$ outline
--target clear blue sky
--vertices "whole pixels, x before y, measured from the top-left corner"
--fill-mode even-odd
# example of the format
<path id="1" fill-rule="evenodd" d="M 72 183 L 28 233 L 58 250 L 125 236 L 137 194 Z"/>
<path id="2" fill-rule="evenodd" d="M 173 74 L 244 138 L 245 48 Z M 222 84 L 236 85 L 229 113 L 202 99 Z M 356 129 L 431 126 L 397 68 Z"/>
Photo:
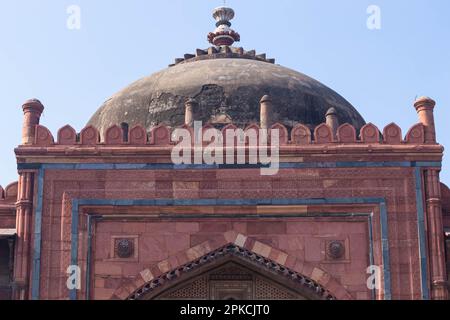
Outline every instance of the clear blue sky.
<path id="1" fill-rule="evenodd" d="M 103 0 L 3 0 L 0 9 L 0 96 L 1 106 L 0 183 L 4 186 L 17 178 L 13 149 L 20 141 L 22 118 L 21 105 L 26 99 L 36 97 L 47 107 L 41 122 L 56 134 L 57 129 L 68 123 L 80 130 L 103 101 L 120 89 L 139 78 L 160 70 L 185 53 L 208 47 L 205 35 L 215 27 L 210 14 L 213 8 L 222 4 L 222 0 L 123 0 L 119 1 Z M 450 149 L 450 0 L 280 0 L 276 1 L 228 0 L 228 4 L 236 10 L 236 17 L 233 26 L 241 35 L 243 48 L 265 52 L 283 65 L 307 74 L 333 88 L 353 104 L 368 122 L 373 122 L 381 128 L 392 121 L 398 123 L 405 132 L 418 120 L 412 104 L 416 95 L 432 96 L 438 103 L 435 111 L 439 141 Z M 81 7 L 81 31 L 69 30 L 66 26 L 68 6 L 75 4 Z M 372 4 L 381 7 L 381 30 L 372 31 L 367 28 L 367 7 Z M 446 157 L 442 177 L 443 182 L 450 183 L 450 158 Z"/>

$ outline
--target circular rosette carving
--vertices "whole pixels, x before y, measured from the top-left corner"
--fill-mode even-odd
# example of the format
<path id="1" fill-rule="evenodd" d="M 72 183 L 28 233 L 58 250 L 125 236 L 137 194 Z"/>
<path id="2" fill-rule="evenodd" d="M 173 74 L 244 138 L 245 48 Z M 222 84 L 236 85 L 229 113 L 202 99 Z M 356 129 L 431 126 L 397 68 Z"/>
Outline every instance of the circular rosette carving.
<path id="1" fill-rule="evenodd" d="M 341 241 L 333 241 L 327 244 L 327 256 L 332 259 L 334 260 L 338 260 L 343 258 L 345 255 L 345 244 Z"/>
<path id="2" fill-rule="evenodd" d="M 402 133 L 401 128 L 397 125 L 393 123 L 392 123 L 385 128 L 383 133 L 384 137 L 384 142 L 388 144 L 400 144 L 402 141 Z"/>
<path id="3" fill-rule="evenodd" d="M 352 125 L 348 124 L 344 124 L 338 128 L 337 134 L 338 138 L 339 141 L 345 143 L 355 143 L 356 141 L 356 130 Z"/>
<path id="4" fill-rule="evenodd" d="M 120 240 L 116 240 L 116 256 L 122 259 L 127 259 L 133 257 L 134 253 L 134 243 L 133 239 L 118 239 Z"/>
<path id="5" fill-rule="evenodd" d="M 299 145 L 306 144 L 310 144 L 311 142 L 311 129 L 306 126 L 301 124 L 293 128 L 291 135 L 291 139 L 293 143 Z"/>
<path id="6" fill-rule="evenodd" d="M 408 143 L 417 144 L 421 144 L 425 142 L 425 133 L 423 124 L 420 123 L 412 127 L 407 134 L 406 139 L 406 140 Z"/>
<path id="7" fill-rule="evenodd" d="M 323 144 L 330 143 L 333 141 L 333 134 L 330 127 L 326 124 L 324 124 L 326 123 L 322 124 L 317 127 L 316 128 L 314 132 L 315 142 L 319 144 Z"/>

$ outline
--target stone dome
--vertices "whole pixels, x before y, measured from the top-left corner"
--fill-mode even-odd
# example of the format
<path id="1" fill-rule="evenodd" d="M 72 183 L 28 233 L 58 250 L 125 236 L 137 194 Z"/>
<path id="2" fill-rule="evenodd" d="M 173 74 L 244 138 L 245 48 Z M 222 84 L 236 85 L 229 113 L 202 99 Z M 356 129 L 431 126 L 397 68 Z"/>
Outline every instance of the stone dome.
<path id="1" fill-rule="evenodd" d="M 319 82 L 303 74 L 287 68 L 264 61 L 238 58 L 216 58 L 183 63 L 173 66 L 133 83 L 107 100 L 88 122 L 103 132 L 112 125 L 126 123 L 131 127 L 140 124 L 149 128 L 163 123 L 172 126 L 180 126 L 184 124 L 185 102 L 188 98 L 193 98 L 197 103 L 194 112 L 195 121 L 217 124 L 231 122 L 240 127 L 253 123 L 259 123 L 260 109 L 260 100 L 265 95 L 270 95 L 273 102 L 273 122 L 279 122 L 289 127 L 301 123 L 313 127 L 325 122 L 325 115 L 330 108 L 335 108 L 340 124 L 349 123 L 359 129 L 365 124 L 364 120 L 355 108 L 337 93 Z"/>
<path id="2" fill-rule="evenodd" d="M 231 46 L 235 42 L 240 41 L 240 35 L 232 29 L 230 20 L 234 18 L 234 10 L 226 6 L 214 9 L 213 16 L 217 22 L 215 31 L 208 34 L 209 41 L 213 46 L 206 50 L 197 49 L 196 54 L 187 54 L 168 68 L 136 82 L 116 94 L 106 101 L 92 117 L 88 124 L 98 128 L 102 133 L 111 126 L 126 123 L 130 128 L 136 125 L 143 125 L 149 130 L 156 125 L 163 124 L 174 127 L 183 125 L 185 121 L 185 102 L 189 99 L 195 101 L 194 120 L 212 124 L 218 127 L 231 123 L 243 127 L 260 121 L 260 101 L 263 96 L 270 95 L 273 104 L 271 123 L 280 122 L 289 128 L 299 123 L 314 127 L 324 122 L 328 110 L 333 107 L 341 124 L 349 123 L 359 129 L 366 123 L 355 108 L 337 93 L 319 82 L 301 73 L 275 64 L 275 59 L 266 59 L 266 54 L 256 55 L 254 50 L 248 51 Z"/>

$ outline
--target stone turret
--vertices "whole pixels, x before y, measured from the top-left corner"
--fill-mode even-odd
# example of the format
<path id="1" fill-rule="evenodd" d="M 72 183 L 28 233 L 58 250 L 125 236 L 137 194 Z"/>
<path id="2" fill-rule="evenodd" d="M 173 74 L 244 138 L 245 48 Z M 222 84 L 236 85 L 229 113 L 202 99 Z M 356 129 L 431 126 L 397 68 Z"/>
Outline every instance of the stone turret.
<path id="1" fill-rule="evenodd" d="M 24 114 L 22 134 L 22 145 L 28 145 L 33 144 L 35 139 L 35 131 L 36 125 L 38 125 L 40 121 L 40 118 L 44 109 L 44 107 L 40 101 L 36 99 L 31 99 L 26 101 L 23 105 L 23 110 Z"/>
<path id="2" fill-rule="evenodd" d="M 339 127 L 339 122 L 336 109 L 335 108 L 331 108 L 327 111 L 326 116 L 326 123 L 331 129 L 333 134 L 334 140 L 336 137 L 337 131 Z"/>
<path id="3" fill-rule="evenodd" d="M 193 126 L 194 122 L 194 111 L 195 105 L 198 103 L 194 100 L 196 99 L 188 98 L 185 102 L 185 125 L 191 127 Z"/>
<path id="4" fill-rule="evenodd" d="M 260 101 L 260 127 L 263 129 L 268 129 L 271 127 L 273 120 L 272 118 L 273 106 L 271 97 L 268 95 L 264 95 Z"/>
<path id="5" fill-rule="evenodd" d="M 434 116 L 434 109 L 436 102 L 432 99 L 428 97 L 420 97 L 415 101 L 414 106 L 418 114 L 420 123 L 424 124 L 425 132 L 425 143 L 429 143 L 431 144 L 436 143 L 436 134 Z"/>

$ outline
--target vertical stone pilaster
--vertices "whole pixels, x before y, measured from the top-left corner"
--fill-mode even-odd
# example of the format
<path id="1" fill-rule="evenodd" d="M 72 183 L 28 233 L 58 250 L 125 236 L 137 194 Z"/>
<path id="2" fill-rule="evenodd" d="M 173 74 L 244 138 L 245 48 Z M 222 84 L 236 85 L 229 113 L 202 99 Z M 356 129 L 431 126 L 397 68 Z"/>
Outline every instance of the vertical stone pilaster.
<path id="1" fill-rule="evenodd" d="M 29 299 L 29 292 L 30 284 L 29 280 L 31 271 L 31 251 L 32 229 L 33 203 L 34 172 L 25 171 L 20 173 L 18 188 L 18 197 L 16 205 L 16 218 L 17 238 L 15 247 L 14 260 L 13 287 L 13 298 L 17 300 L 24 300 Z"/>
<path id="2" fill-rule="evenodd" d="M 428 234 L 430 268 L 431 282 L 431 298 L 435 300 L 447 300 L 448 298 L 446 265 L 445 262 L 445 247 L 444 231 L 442 217 L 441 195 L 439 177 L 439 169 L 429 169 L 425 171 L 426 201 L 427 212 Z"/>

